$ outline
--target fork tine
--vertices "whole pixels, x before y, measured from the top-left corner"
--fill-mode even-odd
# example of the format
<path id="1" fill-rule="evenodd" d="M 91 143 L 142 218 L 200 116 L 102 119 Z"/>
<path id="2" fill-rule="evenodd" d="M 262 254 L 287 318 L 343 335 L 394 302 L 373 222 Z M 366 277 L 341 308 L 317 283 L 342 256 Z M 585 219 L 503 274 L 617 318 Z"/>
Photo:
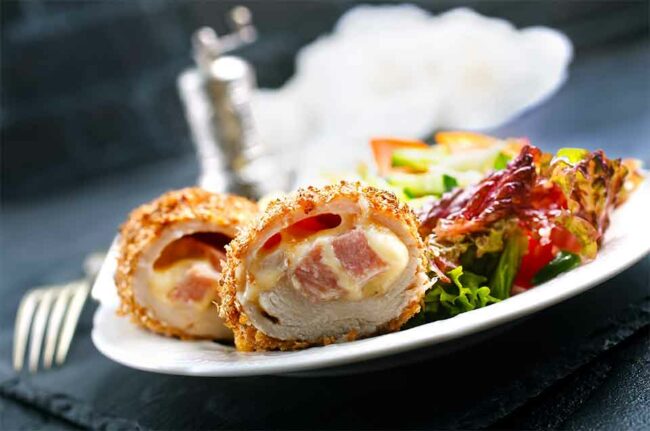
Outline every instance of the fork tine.
<path id="1" fill-rule="evenodd" d="M 63 318 L 71 296 L 74 285 L 67 285 L 60 290 L 55 302 L 48 322 L 47 329 L 44 353 L 43 354 L 43 366 L 45 370 L 51 368 L 54 356 L 56 344 L 60 331 Z"/>
<path id="2" fill-rule="evenodd" d="M 24 295 L 19 306 L 16 318 L 14 333 L 13 365 L 15 370 L 19 372 L 22 368 L 24 363 L 24 357 L 32 319 L 39 296 L 40 291 L 33 290 L 32 291 Z"/>
<path id="3" fill-rule="evenodd" d="M 75 284 L 73 296 L 67 311 L 56 354 L 55 361 L 57 365 L 61 365 L 65 361 L 76 327 L 80 315 L 89 291 L 89 285 L 87 281 L 82 281 Z"/>
<path id="4" fill-rule="evenodd" d="M 31 333 L 29 360 L 29 370 L 33 373 L 37 371 L 42 343 L 48 316 L 54 296 L 55 290 L 50 289 L 44 291 L 41 297 L 40 303 L 38 305 L 32 326 Z"/>

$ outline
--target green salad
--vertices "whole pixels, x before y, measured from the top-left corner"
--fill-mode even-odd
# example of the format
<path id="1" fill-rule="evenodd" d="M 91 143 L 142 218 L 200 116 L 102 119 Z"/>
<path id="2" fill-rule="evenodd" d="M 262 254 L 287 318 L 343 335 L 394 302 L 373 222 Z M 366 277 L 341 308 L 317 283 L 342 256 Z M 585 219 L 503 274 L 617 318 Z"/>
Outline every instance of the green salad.
<path id="1" fill-rule="evenodd" d="M 602 151 L 593 152 L 577 148 L 564 148 L 553 154 L 543 152 L 524 139 L 500 139 L 468 132 L 447 132 L 437 134 L 433 146 L 417 140 L 376 139 L 371 142 L 377 172 L 364 168 L 358 172 L 366 183 L 391 191 L 409 204 L 419 217 L 421 236 L 425 243 L 430 276 L 435 282 L 426 294 L 420 312 L 408 324 L 413 325 L 451 317 L 501 301 L 515 294 L 538 285 L 595 258 L 613 209 L 622 203 L 642 180 L 638 160 L 608 159 Z"/>

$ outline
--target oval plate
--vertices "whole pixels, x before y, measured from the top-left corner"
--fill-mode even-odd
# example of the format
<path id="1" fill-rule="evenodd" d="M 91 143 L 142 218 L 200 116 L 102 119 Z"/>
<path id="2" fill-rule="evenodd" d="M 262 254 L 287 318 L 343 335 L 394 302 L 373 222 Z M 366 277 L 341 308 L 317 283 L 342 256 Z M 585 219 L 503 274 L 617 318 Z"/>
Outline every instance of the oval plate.
<path id="1" fill-rule="evenodd" d="M 458 345 L 465 344 L 463 338 L 533 313 L 576 295 L 610 278 L 638 261 L 650 251 L 650 229 L 646 220 L 650 213 L 650 184 L 646 181 L 623 206 L 614 212 L 610 228 L 606 234 L 604 244 L 596 260 L 573 270 L 539 286 L 501 302 L 448 319 L 423 325 L 415 328 L 362 340 L 291 352 L 241 353 L 230 346 L 208 341 L 183 341 L 156 335 L 133 325 L 127 318 L 118 317 L 115 311 L 118 302 L 113 281 L 115 266 L 116 248 L 114 243 L 96 281 L 91 295 L 101 303 L 95 314 L 92 339 L 98 350 L 110 359 L 127 366 L 142 370 L 170 374 L 201 376 L 243 376 L 292 373 L 318 370 L 328 374 L 328 368 L 362 362 L 410 351 L 458 339 Z"/>

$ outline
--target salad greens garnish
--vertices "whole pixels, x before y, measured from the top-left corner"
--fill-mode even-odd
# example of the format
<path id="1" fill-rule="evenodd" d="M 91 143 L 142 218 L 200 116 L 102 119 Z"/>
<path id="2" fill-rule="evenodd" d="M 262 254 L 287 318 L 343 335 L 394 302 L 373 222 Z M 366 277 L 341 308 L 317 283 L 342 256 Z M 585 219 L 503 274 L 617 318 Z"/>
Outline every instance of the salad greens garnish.
<path id="1" fill-rule="evenodd" d="M 420 219 L 419 231 L 425 242 L 431 277 L 437 280 L 425 296 L 421 311 L 409 325 L 450 317 L 506 299 L 515 291 L 531 288 L 594 258 L 607 228 L 611 211 L 623 202 L 641 181 L 640 162 L 632 160 L 608 159 L 602 151 L 591 152 L 578 148 L 562 148 L 555 154 L 544 153 L 524 139 L 502 140 L 470 132 L 446 132 L 436 134 L 433 146 L 416 140 L 376 139 L 371 142 L 378 174 L 373 176 L 366 171 L 360 176 L 367 182 L 394 192 L 398 197 L 410 204 Z"/>
<path id="2" fill-rule="evenodd" d="M 567 162 L 573 165 L 579 162 L 585 158 L 589 155 L 589 151 L 585 149 L 577 148 L 562 148 L 558 150 L 555 156 L 556 159 L 562 159 Z"/>
<path id="3" fill-rule="evenodd" d="M 503 152 L 499 152 L 499 153 L 494 163 L 494 169 L 497 170 L 501 170 L 506 168 L 508 163 L 511 159 L 511 157 Z"/>
<path id="4" fill-rule="evenodd" d="M 499 299 L 491 295 L 490 290 L 486 283 L 486 277 L 463 270 L 463 266 L 459 266 L 448 273 L 450 283 L 439 282 L 426 293 L 422 310 L 412 320 L 411 325 L 452 317 L 464 312 L 480 308 L 499 301 Z"/>
<path id="5" fill-rule="evenodd" d="M 493 296 L 500 299 L 507 299 L 510 295 L 512 284 L 519 269 L 522 258 L 528 247 L 528 240 L 521 232 L 517 231 L 509 237 L 501 254 L 497 265 L 492 275 L 489 283 Z"/>
<path id="6" fill-rule="evenodd" d="M 445 174 L 444 173 L 442 177 L 443 181 L 444 191 L 448 192 L 452 190 L 458 186 L 458 180 L 454 177 L 450 175 Z"/>

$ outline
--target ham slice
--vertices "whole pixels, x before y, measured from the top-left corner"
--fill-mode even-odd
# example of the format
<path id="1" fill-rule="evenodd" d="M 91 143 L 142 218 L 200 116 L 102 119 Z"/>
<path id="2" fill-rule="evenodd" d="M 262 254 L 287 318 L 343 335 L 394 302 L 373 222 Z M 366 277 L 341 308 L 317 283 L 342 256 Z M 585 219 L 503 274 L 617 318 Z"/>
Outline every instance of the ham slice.
<path id="1" fill-rule="evenodd" d="M 366 235 L 359 228 L 339 236 L 332 241 L 334 251 L 337 258 L 348 273 L 358 279 L 362 280 L 366 280 L 383 271 L 386 266 L 386 264 L 369 245 Z"/>
<path id="2" fill-rule="evenodd" d="M 203 300 L 207 292 L 216 289 L 218 281 L 218 274 L 200 265 L 195 264 L 188 270 L 185 275 L 172 290 L 168 293 L 168 297 L 172 300 L 186 302 L 199 302 Z"/>
<path id="3" fill-rule="evenodd" d="M 315 246 L 300 262 L 297 266 L 294 272 L 294 276 L 300 289 L 313 302 L 337 299 L 343 295 L 344 291 L 338 284 L 337 275 L 323 261 L 323 251 L 321 246 Z"/>

